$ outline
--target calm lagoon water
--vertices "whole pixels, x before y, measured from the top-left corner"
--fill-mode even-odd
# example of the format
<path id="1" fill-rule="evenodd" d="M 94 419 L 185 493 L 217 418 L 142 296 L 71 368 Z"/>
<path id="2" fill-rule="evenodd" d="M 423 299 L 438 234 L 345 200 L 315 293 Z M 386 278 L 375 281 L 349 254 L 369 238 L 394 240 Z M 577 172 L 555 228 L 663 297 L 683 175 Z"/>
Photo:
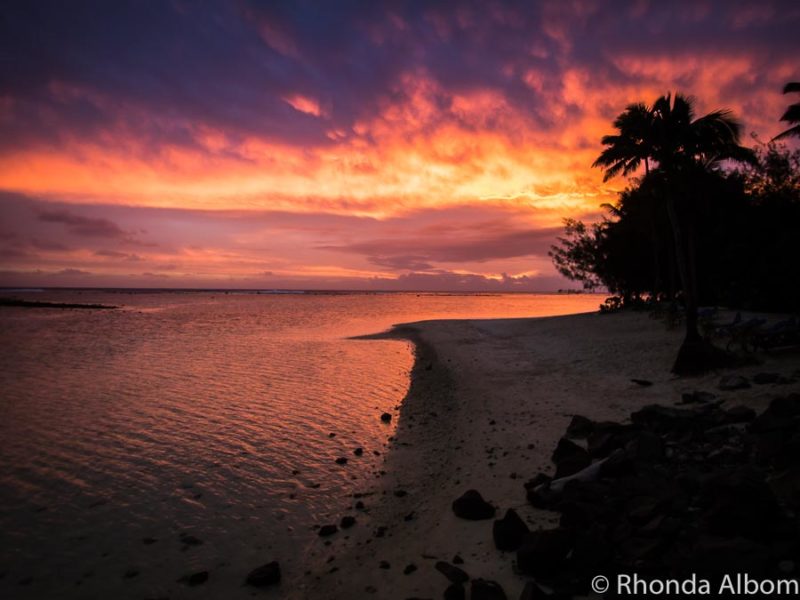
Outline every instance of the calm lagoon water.
<path id="1" fill-rule="evenodd" d="M 339 520 L 353 492 L 375 485 L 394 425 L 380 422 L 381 412 L 394 412 L 407 391 L 414 350 L 406 342 L 347 338 L 384 330 L 393 324 L 427 319 L 543 316 L 596 310 L 600 297 L 583 295 L 298 294 L 64 292 L 14 294 L 27 299 L 115 304 L 119 311 L 0 308 L 0 598 L 149 598 L 250 597 L 252 590 L 240 585 L 247 571 L 277 557 L 289 579 L 302 575 L 319 540 L 311 526 Z M 183 575 L 209 570 L 209 581 L 191 588 L 176 581 Z M 336 457 L 348 457 L 348 465 L 337 465 Z M 357 446 L 365 450 L 360 458 L 352 453 Z"/>

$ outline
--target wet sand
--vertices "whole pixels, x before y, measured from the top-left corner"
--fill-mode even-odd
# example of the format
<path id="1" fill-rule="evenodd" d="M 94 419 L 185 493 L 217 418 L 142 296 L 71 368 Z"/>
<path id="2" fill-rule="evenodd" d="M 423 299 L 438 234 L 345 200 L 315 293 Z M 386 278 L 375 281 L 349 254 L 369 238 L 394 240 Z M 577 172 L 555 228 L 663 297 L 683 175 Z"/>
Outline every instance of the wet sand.
<path id="1" fill-rule="evenodd" d="M 319 555 L 323 566 L 310 573 L 304 589 L 284 592 L 291 598 L 441 598 L 448 581 L 433 565 L 440 560 L 451 562 L 457 554 L 464 562 L 460 566 L 472 577 L 499 581 L 509 598 L 518 598 L 527 579 L 512 572 L 512 558 L 495 549 L 492 539 L 492 521 L 465 521 L 454 516 L 451 502 L 468 489 L 475 489 L 498 508 L 498 517 L 508 508 L 515 508 L 532 529 L 551 528 L 559 516 L 527 505 L 523 483 L 540 472 L 554 473 L 550 456 L 574 413 L 596 420 L 626 421 L 630 412 L 650 403 L 675 405 L 683 392 L 702 390 L 761 411 L 778 391 L 774 386 L 758 386 L 734 392 L 721 392 L 716 387 L 725 370 L 694 378 L 676 378 L 668 372 L 682 338 L 682 330 L 666 331 L 664 325 L 643 313 L 593 314 L 531 319 L 429 321 L 400 326 L 385 335 L 413 340 L 417 355 L 409 393 L 400 410 L 396 439 L 387 459 L 385 476 L 363 499 L 365 510 L 353 510 L 357 525 L 332 537 Z M 763 363 L 735 370 L 746 377 L 767 370 L 791 376 L 798 368 L 797 354 L 759 356 Z M 780 393 L 798 391 L 800 384 L 781 386 Z M 650 380 L 654 385 L 644 388 L 630 379 Z"/>

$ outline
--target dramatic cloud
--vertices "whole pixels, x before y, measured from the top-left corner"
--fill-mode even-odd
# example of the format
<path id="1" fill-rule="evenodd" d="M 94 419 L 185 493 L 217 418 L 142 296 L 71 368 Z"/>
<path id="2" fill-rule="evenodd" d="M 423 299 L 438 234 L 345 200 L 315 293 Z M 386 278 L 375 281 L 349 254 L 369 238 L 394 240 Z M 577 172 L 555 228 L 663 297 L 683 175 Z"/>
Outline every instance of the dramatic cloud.
<path id="1" fill-rule="evenodd" d="M 106 219 L 90 218 L 76 215 L 66 210 L 56 210 L 52 211 L 43 211 L 39 213 L 38 218 L 42 222 L 61 223 L 67 226 L 69 231 L 79 236 L 117 238 L 121 238 L 127 235 L 121 228 L 114 223 Z"/>
<path id="2" fill-rule="evenodd" d="M 553 285 L 554 272 L 544 256 L 562 217 L 590 214 L 625 184 L 621 180 L 605 184 L 591 165 L 614 116 L 627 104 L 676 89 L 696 97 L 700 112 L 728 106 L 744 121 L 746 132 L 767 140 L 781 129 L 778 119 L 787 101 L 779 92 L 785 82 L 798 79 L 800 6 L 790 0 L 688 0 L 681 2 L 575 0 L 499 1 L 280 2 L 249 0 L 232 2 L 10 1 L 0 17 L 0 184 L 3 221 L 2 263 L 16 272 L 87 270 L 93 278 L 134 276 L 124 268 L 137 261 L 150 274 L 168 273 L 201 283 L 269 271 L 286 282 L 386 281 L 423 286 L 416 273 L 460 288 L 463 284 L 436 271 L 503 282 L 503 272 Z"/>

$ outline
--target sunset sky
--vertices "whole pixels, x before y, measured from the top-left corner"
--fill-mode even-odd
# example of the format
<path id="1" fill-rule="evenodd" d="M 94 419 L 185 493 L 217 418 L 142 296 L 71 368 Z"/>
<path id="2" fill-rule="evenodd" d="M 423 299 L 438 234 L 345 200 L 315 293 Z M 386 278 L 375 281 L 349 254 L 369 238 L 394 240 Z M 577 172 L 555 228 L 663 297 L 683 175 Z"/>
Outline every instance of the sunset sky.
<path id="1" fill-rule="evenodd" d="M 785 82 L 800 79 L 800 2 L 749 2 L 547 1 L 536 2 L 162 1 L 20 1 L 4 2 L 0 14 L 0 286 L 201 287 L 452 290 L 553 290 L 571 285 L 556 274 L 546 254 L 567 216 L 592 220 L 626 183 L 624 179 L 602 183 L 602 174 L 590 166 L 601 150 L 600 139 L 626 104 L 676 90 L 696 97 L 699 112 L 727 106 L 745 123 L 745 144 L 768 140 L 783 128 L 778 119 L 792 99 L 780 93 Z"/>

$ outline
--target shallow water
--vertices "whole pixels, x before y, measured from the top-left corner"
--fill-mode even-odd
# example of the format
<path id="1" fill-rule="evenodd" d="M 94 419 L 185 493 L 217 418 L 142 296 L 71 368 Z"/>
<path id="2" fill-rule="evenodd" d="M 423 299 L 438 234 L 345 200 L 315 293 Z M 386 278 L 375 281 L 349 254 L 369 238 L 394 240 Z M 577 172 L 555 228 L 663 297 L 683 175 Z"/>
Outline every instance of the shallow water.
<path id="1" fill-rule="evenodd" d="M 312 525 L 338 521 L 352 493 L 375 485 L 394 425 L 380 422 L 380 413 L 394 411 L 406 393 L 413 356 L 409 344 L 399 341 L 346 339 L 383 330 L 394 323 L 440 318 L 545 316 L 596 310 L 601 298 L 582 295 L 291 294 L 47 292 L 16 294 L 27 299 L 121 305 L 117 311 L 0 308 L 0 598 L 42 598 L 250 597 L 251 591 L 240 584 L 251 568 L 278 558 L 288 579 L 302 575 L 319 540 Z M 180 576 L 206 570 L 211 574 L 205 584 L 193 588 L 177 582 Z M 348 457 L 348 465 L 336 465 L 336 457 Z M 356 447 L 365 449 L 362 457 L 353 455 Z"/>

